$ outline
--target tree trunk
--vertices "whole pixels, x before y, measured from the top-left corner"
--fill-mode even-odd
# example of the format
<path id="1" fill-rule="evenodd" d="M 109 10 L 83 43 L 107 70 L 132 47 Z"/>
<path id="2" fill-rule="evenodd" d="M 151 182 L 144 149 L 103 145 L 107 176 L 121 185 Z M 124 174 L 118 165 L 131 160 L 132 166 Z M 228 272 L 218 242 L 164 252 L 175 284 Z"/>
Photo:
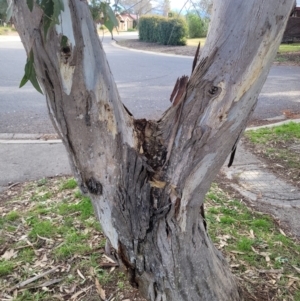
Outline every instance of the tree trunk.
<path id="1" fill-rule="evenodd" d="M 27 53 L 33 50 L 35 70 L 46 97 L 50 116 L 59 133 L 68 152 L 73 171 L 82 191 L 90 196 L 103 229 L 118 257 L 127 270 L 132 284 L 137 286 L 148 300 L 157 301 L 241 300 L 237 284 L 225 260 L 208 237 L 201 212 L 204 197 L 217 173 L 244 130 L 249 116 L 255 107 L 258 95 L 264 83 L 280 42 L 294 0 L 253 1 L 231 0 L 215 0 L 212 21 L 208 38 L 190 79 L 182 78 L 173 94 L 175 101 L 159 121 L 136 120 L 122 104 L 86 3 L 79 0 L 63 0 L 65 9 L 61 16 L 61 24 L 49 30 L 47 39 L 43 38 L 41 9 L 36 5 L 31 13 L 24 0 L 15 0 L 14 20 Z M 69 45 L 60 46 L 62 35 L 67 36 Z"/>

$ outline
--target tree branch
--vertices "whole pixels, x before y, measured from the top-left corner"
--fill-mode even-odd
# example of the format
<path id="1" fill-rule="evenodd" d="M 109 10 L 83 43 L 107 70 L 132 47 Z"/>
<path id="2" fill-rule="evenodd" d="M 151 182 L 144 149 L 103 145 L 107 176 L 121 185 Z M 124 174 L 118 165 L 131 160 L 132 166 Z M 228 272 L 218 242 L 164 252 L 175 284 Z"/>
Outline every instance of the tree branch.
<path id="1" fill-rule="evenodd" d="M 247 121 L 257 101 L 257 97 L 265 81 L 283 34 L 290 11 L 293 5 L 293 0 L 283 3 L 279 0 L 275 1 L 269 6 L 258 0 L 247 3 L 240 1 L 220 1 L 215 1 L 213 17 L 210 30 L 205 45 L 201 51 L 200 62 L 194 71 L 187 85 L 187 90 L 172 153 L 168 155 L 169 159 L 167 177 L 170 185 L 174 186 L 181 197 L 181 213 L 186 212 L 187 205 L 192 208 L 200 206 L 203 201 L 202 197 L 208 188 L 217 171 L 219 170 L 236 141 L 246 126 Z M 170 129 L 175 127 L 176 121 L 175 117 L 180 107 L 171 107 L 161 121 L 161 129 L 164 129 L 164 141 L 171 139 Z"/>

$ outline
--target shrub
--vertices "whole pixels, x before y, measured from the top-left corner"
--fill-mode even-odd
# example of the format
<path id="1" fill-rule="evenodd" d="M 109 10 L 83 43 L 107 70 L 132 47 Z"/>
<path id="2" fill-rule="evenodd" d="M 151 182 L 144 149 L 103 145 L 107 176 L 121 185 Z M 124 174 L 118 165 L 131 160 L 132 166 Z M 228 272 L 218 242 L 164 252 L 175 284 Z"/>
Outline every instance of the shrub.
<path id="1" fill-rule="evenodd" d="M 144 16 L 140 18 L 139 25 L 139 38 L 141 41 L 152 42 L 157 42 L 161 44 L 168 45 L 186 45 L 186 38 L 188 30 L 187 29 L 187 25 L 184 19 L 180 18 L 169 18 L 157 16 Z"/>
<path id="2" fill-rule="evenodd" d="M 139 38 L 141 41 L 152 42 L 158 42 L 158 25 L 163 19 L 163 17 L 157 16 L 144 16 L 140 18 L 139 23 Z"/>
<path id="3" fill-rule="evenodd" d="M 205 37 L 207 33 L 209 21 L 207 19 L 203 19 L 201 18 L 196 14 L 188 14 L 187 17 L 188 28 L 189 38 L 198 38 Z"/>
<path id="4" fill-rule="evenodd" d="M 158 26 L 159 31 L 158 32 L 159 37 L 158 42 L 159 43 L 165 45 L 185 45 L 186 43 L 186 37 L 188 32 L 187 27 L 187 25 L 184 19 L 180 18 L 168 18 L 170 19 L 165 19 L 160 22 Z"/>

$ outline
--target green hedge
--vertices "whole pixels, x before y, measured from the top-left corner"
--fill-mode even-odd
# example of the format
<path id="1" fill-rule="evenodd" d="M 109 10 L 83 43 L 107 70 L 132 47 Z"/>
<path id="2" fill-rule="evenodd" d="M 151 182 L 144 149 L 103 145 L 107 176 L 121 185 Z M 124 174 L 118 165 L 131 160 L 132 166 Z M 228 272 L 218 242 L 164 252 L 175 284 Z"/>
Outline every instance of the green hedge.
<path id="1" fill-rule="evenodd" d="M 184 19 L 180 18 L 169 18 L 157 16 L 144 16 L 140 18 L 139 25 L 139 38 L 141 41 L 152 42 L 156 42 L 160 44 L 169 45 L 186 45 L 186 37 L 188 33 L 187 25 Z"/>
<path id="2" fill-rule="evenodd" d="M 165 45 L 186 45 L 186 37 L 188 32 L 187 27 L 187 25 L 184 19 L 178 18 L 169 18 L 161 21 L 158 26 L 159 43 Z"/>
<path id="3" fill-rule="evenodd" d="M 139 38 L 141 41 L 152 42 L 158 42 L 158 26 L 159 22 L 163 19 L 163 17 L 155 16 L 144 16 L 140 18 L 139 23 Z"/>

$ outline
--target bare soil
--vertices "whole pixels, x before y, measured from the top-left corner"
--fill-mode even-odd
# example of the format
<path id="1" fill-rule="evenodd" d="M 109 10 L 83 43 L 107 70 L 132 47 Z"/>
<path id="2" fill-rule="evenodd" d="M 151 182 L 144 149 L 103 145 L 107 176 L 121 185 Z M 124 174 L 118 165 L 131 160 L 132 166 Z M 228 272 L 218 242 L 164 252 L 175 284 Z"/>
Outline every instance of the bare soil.
<path id="1" fill-rule="evenodd" d="M 197 48 L 197 46 L 176 46 L 162 45 L 155 43 L 144 42 L 137 39 L 132 39 L 128 40 L 116 41 L 121 46 L 134 49 L 161 53 L 170 54 L 189 56 L 194 56 Z M 295 52 L 291 53 L 286 53 L 278 54 L 273 64 L 280 65 L 300 65 L 300 52 Z"/>
<path id="2" fill-rule="evenodd" d="M 156 52 L 168 54 L 182 55 L 189 56 L 194 56 L 197 48 L 196 46 L 176 46 L 162 45 L 155 43 L 144 42 L 140 41 L 137 39 L 132 39 L 128 40 L 116 41 L 121 46 L 134 49 Z"/>

